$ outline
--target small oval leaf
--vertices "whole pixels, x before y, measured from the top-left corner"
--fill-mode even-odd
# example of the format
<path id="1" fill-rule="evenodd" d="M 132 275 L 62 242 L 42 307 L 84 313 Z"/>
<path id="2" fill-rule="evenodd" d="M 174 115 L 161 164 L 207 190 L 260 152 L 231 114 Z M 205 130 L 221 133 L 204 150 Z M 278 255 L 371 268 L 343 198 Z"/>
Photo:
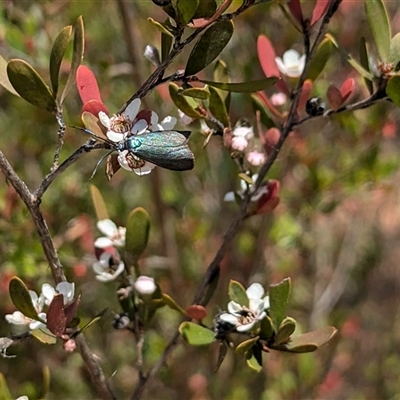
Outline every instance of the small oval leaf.
<path id="1" fill-rule="evenodd" d="M 244 354 L 250 350 L 253 346 L 259 340 L 259 336 L 256 336 L 256 337 L 249 339 L 246 340 L 242 342 L 235 348 L 235 352 L 238 354 Z"/>
<path id="2" fill-rule="evenodd" d="M 292 318 L 288 317 L 283 320 L 275 337 L 274 343 L 275 345 L 279 345 L 287 342 L 296 329 L 296 321 Z"/>
<path id="3" fill-rule="evenodd" d="M 211 330 L 191 322 L 183 322 L 179 327 L 179 331 L 186 342 L 192 345 L 197 346 L 206 345 L 210 344 L 216 340 L 214 332 Z"/>
<path id="4" fill-rule="evenodd" d="M 59 82 L 59 74 L 61 63 L 65 53 L 68 44 L 72 33 L 72 26 L 70 25 L 63 28 L 57 36 L 53 44 L 50 56 L 50 61 L 49 68 L 51 85 L 55 96 L 57 95 L 58 88 Z"/>
<path id="5" fill-rule="evenodd" d="M 388 62 L 393 64 L 394 68 L 394 71 L 397 72 L 400 68 L 400 33 L 397 33 L 391 40 L 390 45 L 390 49 L 389 53 Z"/>
<path id="6" fill-rule="evenodd" d="M 208 100 L 206 99 L 210 98 L 210 93 L 208 90 L 200 88 L 189 88 L 183 90 L 178 93 L 180 96 L 185 96 L 199 99 L 204 100 Z"/>
<path id="7" fill-rule="evenodd" d="M 53 112 L 56 110 L 57 106 L 55 99 L 50 89 L 32 66 L 23 60 L 17 59 L 12 59 L 7 66 L 7 72 L 9 80 L 15 89 L 22 98 L 38 108 Z"/>
<path id="8" fill-rule="evenodd" d="M 71 65 L 71 69 L 67 81 L 60 98 L 60 104 L 64 104 L 63 103 L 69 92 L 74 84 L 77 70 L 82 61 L 84 54 L 84 30 L 83 19 L 81 15 L 77 20 L 74 27 L 75 31 L 74 34 L 73 49 Z"/>
<path id="9" fill-rule="evenodd" d="M 146 248 L 148 243 L 150 224 L 150 218 L 148 213 L 143 207 L 138 207 L 131 212 L 128 218 L 126 229 L 126 241 L 125 250 L 127 254 L 133 258 L 133 260 L 137 260 Z"/>
<path id="10" fill-rule="evenodd" d="M 109 217 L 105 203 L 100 191 L 99 190 L 96 186 L 92 185 L 90 185 L 90 191 L 93 203 L 95 208 L 96 216 L 98 221 L 102 220 L 109 219 Z"/>
<path id="11" fill-rule="evenodd" d="M 229 284 L 228 294 L 231 301 L 233 301 L 239 304 L 239 305 L 248 307 L 249 303 L 249 300 L 245 289 L 241 283 L 234 280 L 231 280 Z"/>
<path id="12" fill-rule="evenodd" d="M 271 318 L 276 329 L 279 329 L 281 323 L 286 316 L 286 311 L 290 294 L 291 282 L 290 278 L 286 278 L 279 283 L 274 285 L 270 285 L 269 289 L 269 293 L 270 305 L 269 314 Z"/>
<path id="13" fill-rule="evenodd" d="M 199 0 L 178 0 L 176 6 L 179 21 L 182 25 L 186 25 L 190 22 L 193 17 L 194 16 L 199 4 Z"/>
<path id="14" fill-rule="evenodd" d="M 271 77 L 253 81 L 236 83 L 220 82 L 216 82 L 204 80 L 198 80 L 201 82 L 213 87 L 223 90 L 232 92 L 243 93 L 252 93 L 264 90 L 269 87 L 276 83 L 280 78 L 278 77 Z"/>
<path id="15" fill-rule="evenodd" d="M 307 74 L 307 79 L 314 81 L 320 74 L 323 70 L 327 62 L 331 56 L 333 48 L 333 45 L 330 39 L 325 38 L 319 45 L 314 56 L 311 60 Z"/>
<path id="16" fill-rule="evenodd" d="M 393 102 L 395 104 L 399 107 L 400 107 L 400 76 L 395 76 L 391 77 L 387 84 L 386 89 L 386 93 Z"/>
<path id="17" fill-rule="evenodd" d="M 49 306 L 48 310 L 46 314 L 47 316 L 47 320 L 46 325 L 50 332 L 54 334 L 55 336 L 59 337 L 63 335 L 66 329 L 67 319 L 65 315 L 64 309 L 63 294 L 58 293 L 54 296 Z"/>
<path id="18" fill-rule="evenodd" d="M 219 121 L 225 127 L 229 127 L 230 123 L 229 122 L 229 118 L 227 110 L 224 101 L 221 97 L 218 90 L 212 87 L 209 87 L 209 91 L 211 96 L 209 102 L 209 109 L 215 119 Z"/>
<path id="19" fill-rule="evenodd" d="M 336 111 L 339 108 L 342 103 L 342 97 L 339 89 L 334 86 L 335 85 L 330 85 L 327 90 L 326 96 L 329 103 L 332 109 Z"/>
<path id="20" fill-rule="evenodd" d="M 186 76 L 194 75 L 202 70 L 218 57 L 230 40 L 233 34 L 233 25 L 232 21 L 221 21 L 208 28 L 194 47 L 190 55 L 186 66 L 185 73 Z"/>
<path id="21" fill-rule="evenodd" d="M 162 294 L 162 298 L 166 305 L 170 308 L 176 311 L 177 311 L 183 315 L 187 315 L 186 314 L 185 310 L 182 309 L 172 297 L 164 293 Z"/>
<path id="22" fill-rule="evenodd" d="M 12 301 L 15 306 L 21 313 L 30 318 L 39 321 L 44 322 L 38 316 L 36 309 L 35 309 L 28 289 L 22 280 L 14 275 L 9 284 L 9 293 Z"/>
<path id="23" fill-rule="evenodd" d="M 196 109 L 198 106 L 194 99 L 191 103 L 186 97 L 179 95 L 180 91 L 179 87 L 173 83 L 169 83 L 169 91 L 171 98 L 174 103 L 183 113 L 189 117 L 193 118 L 198 119 L 204 118 L 204 116 Z"/>
<path id="24" fill-rule="evenodd" d="M 390 47 L 391 33 L 390 24 L 385 5 L 382 0 L 367 0 L 364 4 L 369 24 L 370 25 L 375 42 L 381 61 L 386 62 L 388 61 Z"/>
<path id="25" fill-rule="evenodd" d="M 169 31 L 168 26 L 166 23 L 161 23 L 149 17 L 147 20 L 156 27 L 159 31 L 165 35 L 169 36 L 171 39 L 175 36 Z"/>
<path id="26" fill-rule="evenodd" d="M 248 366 L 248 367 L 257 372 L 259 372 L 262 370 L 262 366 L 257 359 L 253 353 L 249 358 L 248 357 L 246 361 Z"/>

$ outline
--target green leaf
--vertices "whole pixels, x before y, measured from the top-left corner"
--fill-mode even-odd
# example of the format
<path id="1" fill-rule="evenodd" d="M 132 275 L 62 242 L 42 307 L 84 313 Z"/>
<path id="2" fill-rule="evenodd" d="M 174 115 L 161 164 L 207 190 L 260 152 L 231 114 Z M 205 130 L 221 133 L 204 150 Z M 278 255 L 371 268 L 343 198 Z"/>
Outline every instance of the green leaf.
<path id="1" fill-rule="evenodd" d="M 97 187 L 93 185 L 90 185 L 90 191 L 93 203 L 95 208 L 96 216 L 98 221 L 106 219 L 109 219 L 109 217 L 106 206 L 105 202 L 101 193 Z"/>
<path id="2" fill-rule="evenodd" d="M 260 112 L 260 116 L 261 122 L 267 129 L 274 127 L 275 127 L 275 125 L 273 121 L 268 114 L 268 110 L 264 103 L 260 100 L 259 96 L 255 95 L 251 95 L 252 102 L 252 106 L 254 111 L 258 111 Z"/>
<path id="3" fill-rule="evenodd" d="M 200 1 L 197 9 L 193 17 L 193 19 L 202 18 L 209 18 L 213 16 L 217 8 L 217 5 L 215 0 L 209 0 L 205 1 L 203 0 L 201 1 Z"/>
<path id="4" fill-rule="evenodd" d="M 44 322 L 40 317 L 39 319 L 36 309 L 35 309 L 28 289 L 22 280 L 14 275 L 9 284 L 9 293 L 12 301 L 15 306 L 21 313 L 30 318 L 39 321 Z"/>
<path id="5" fill-rule="evenodd" d="M 14 399 L 9 391 L 9 389 L 6 381 L 3 375 L 3 374 L 0 373 L 0 399 L 3 400 L 12 400 Z"/>
<path id="6" fill-rule="evenodd" d="M 400 76 L 396 74 L 396 76 L 391 77 L 388 82 L 386 88 L 386 93 L 388 96 L 393 102 L 395 104 L 399 107 L 400 107 Z"/>
<path id="7" fill-rule="evenodd" d="M 254 345 L 254 344 L 258 342 L 259 338 L 259 336 L 255 336 L 257 337 L 251 338 L 242 342 L 235 348 L 235 352 L 238 354 L 244 354 L 248 352 Z"/>
<path id="8" fill-rule="evenodd" d="M 229 118 L 228 113 L 226 109 L 224 99 L 220 95 L 218 90 L 213 88 L 214 87 L 209 87 L 210 96 L 209 105 L 209 109 L 214 118 L 220 122 L 221 122 L 224 127 L 229 127 Z"/>
<path id="9" fill-rule="evenodd" d="M 53 344 L 57 343 L 57 338 L 53 335 L 52 335 L 50 331 L 46 329 L 44 330 L 40 329 L 36 329 L 31 332 L 33 337 L 34 337 L 39 341 L 42 343 L 47 344 Z"/>
<path id="10" fill-rule="evenodd" d="M 332 35 L 328 34 L 324 35 L 330 40 L 337 49 L 341 55 L 341 56 L 345 58 L 348 63 L 363 77 L 372 81 L 373 80 L 373 76 L 371 75 L 369 71 L 364 68 L 341 47 L 336 41 Z"/>
<path id="11" fill-rule="evenodd" d="M 11 93 L 17 96 L 19 96 L 19 95 L 15 90 L 9 80 L 7 73 L 7 62 L 0 54 L 0 85 L 1 85 L 7 90 Z"/>
<path id="12" fill-rule="evenodd" d="M 220 82 L 216 82 L 204 80 L 199 79 L 199 81 L 208 85 L 222 90 L 239 93 L 253 93 L 259 91 L 264 90 L 269 87 L 276 83 L 280 78 L 278 77 L 271 77 L 253 81 L 236 83 Z"/>
<path id="13" fill-rule="evenodd" d="M 195 14 L 196 11 L 199 5 L 199 0 L 177 0 L 177 2 L 176 6 L 179 22 L 183 25 L 187 25 L 191 20 Z"/>
<path id="14" fill-rule="evenodd" d="M 150 224 L 150 218 L 148 213 L 143 207 L 138 207 L 131 212 L 128 218 L 126 229 L 126 243 L 125 248 L 126 252 L 129 256 L 133 257 L 133 260 L 137 260 L 146 248 L 148 243 Z"/>
<path id="15" fill-rule="evenodd" d="M 50 56 L 50 61 L 49 68 L 51 85 L 53 90 L 54 96 L 56 96 L 58 90 L 59 80 L 59 74 L 61 63 L 65 53 L 68 44 L 72 33 L 72 26 L 70 25 L 63 28 L 57 36 L 53 44 Z"/>
<path id="16" fill-rule="evenodd" d="M 49 88 L 33 67 L 23 60 L 13 59 L 7 64 L 7 72 L 9 80 L 16 91 L 22 98 L 38 108 L 54 112 L 57 107 L 56 102 Z"/>
<path id="17" fill-rule="evenodd" d="M 72 337 L 73 338 L 77 336 L 78 334 L 82 333 L 92 325 L 101 319 L 107 311 L 108 310 L 108 306 L 107 308 L 105 308 L 101 311 L 93 318 L 87 323 L 78 331 L 73 334 Z"/>
<path id="18" fill-rule="evenodd" d="M 210 98 L 210 93 L 208 90 L 200 88 L 193 87 L 193 88 L 184 89 L 178 93 L 181 96 L 185 96 L 195 98 L 202 100 L 208 100 L 206 99 Z"/>
<path id="19" fill-rule="evenodd" d="M 82 61 L 84 54 L 84 29 L 82 15 L 77 20 L 74 27 L 75 32 L 74 33 L 73 48 L 70 72 L 67 81 L 60 98 L 60 104 L 63 104 L 64 101 L 75 82 L 76 73 L 78 68 Z"/>
<path id="20" fill-rule="evenodd" d="M 269 295 L 270 305 L 269 314 L 273 322 L 275 329 L 279 329 L 281 323 L 286 316 L 286 312 L 290 293 L 291 282 L 290 278 L 287 278 L 275 285 L 270 285 L 269 290 Z"/>
<path id="21" fill-rule="evenodd" d="M 311 59 L 306 79 L 311 79 L 309 80 L 315 81 L 320 74 L 323 70 L 327 62 L 331 56 L 333 49 L 333 44 L 329 38 L 325 38 L 319 45 L 313 58 Z"/>
<path id="22" fill-rule="evenodd" d="M 391 32 L 390 25 L 386 9 L 383 0 L 368 0 L 364 2 L 365 9 L 375 42 L 381 61 L 386 62 L 388 61 L 389 52 L 390 46 Z"/>
<path id="23" fill-rule="evenodd" d="M 179 331 L 186 342 L 192 345 L 197 346 L 206 345 L 210 344 L 216 340 L 214 332 L 211 330 L 203 327 L 197 324 L 190 322 L 183 322 L 179 327 Z"/>
<path id="24" fill-rule="evenodd" d="M 268 340 L 273 337 L 274 331 L 273 323 L 271 319 L 267 314 L 261 321 L 260 330 L 261 328 L 261 337 L 266 340 Z"/>
<path id="25" fill-rule="evenodd" d="M 178 305 L 176 301 L 171 297 L 168 295 L 164 293 L 162 294 L 162 298 L 166 305 L 172 309 L 176 311 L 177 311 L 183 315 L 186 315 L 186 311 Z"/>
<path id="26" fill-rule="evenodd" d="M 239 304 L 239 305 L 248 307 L 249 305 L 249 300 L 245 289 L 242 284 L 234 280 L 230 280 L 228 292 L 228 295 L 231 301 L 233 301 Z"/>
<path id="27" fill-rule="evenodd" d="M 253 370 L 257 372 L 259 372 L 262 370 L 262 366 L 257 359 L 253 353 L 246 361 L 248 366 Z"/>
<path id="28" fill-rule="evenodd" d="M 224 20 L 223 21 L 216 23 L 209 28 L 205 32 L 193 48 L 189 56 L 185 71 L 186 76 L 194 75 L 202 70 L 218 57 L 218 56 L 229 42 L 233 34 L 233 22 Z"/>
<path id="29" fill-rule="evenodd" d="M 291 338 L 290 342 L 280 347 L 279 350 L 284 351 L 295 353 L 303 353 L 310 352 L 314 351 L 324 344 L 331 340 L 336 333 L 337 329 L 331 326 L 314 331 L 313 331 L 297 336 Z"/>
<path id="30" fill-rule="evenodd" d="M 186 115 L 192 118 L 200 119 L 205 117 L 196 109 L 198 105 L 195 100 L 191 98 L 187 98 L 179 95 L 181 89 L 175 84 L 170 82 L 169 87 L 169 91 L 171 98 L 176 106 Z"/>
<path id="31" fill-rule="evenodd" d="M 397 33 L 391 40 L 390 45 L 390 49 L 389 53 L 388 62 L 393 64 L 395 72 L 397 72 L 400 68 L 400 33 Z"/>
<path id="32" fill-rule="evenodd" d="M 282 322 L 275 337 L 274 344 L 277 345 L 283 344 L 283 343 L 287 342 L 290 337 L 294 332 L 296 328 L 296 322 L 293 318 L 287 317 Z"/>
<path id="33" fill-rule="evenodd" d="M 174 36 L 167 30 L 168 33 L 162 32 L 161 33 L 161 62 L 164 62 L 170 52 Z M 169 22 L 168 18 L 163 24 L 167 26 Z"/>
<path id="34" fill-rule="evenodd" d="M 360 39 L 359 54 L 360 52 L 360 62 L 362 67 L 368 72 L 370 72 L 369 65 L 369 60 L 368 51 L 365 39 L 366 38 L 362 37 Z M 373 92 L 373 86 L 372 81 L 364 77 L 364 81 L 370 94 L 374 93 Z"/>
<path id="35" fill-rule="evenodd" d="M 238 177 L 243 180 L 250 185 L 253 185 L 254 184 L 253 180 L 250 176 L 245 173 L 240 173 L 239 172 Z"/>
<path id="36" fill-rule="evenodd" d="M 213 77 L 214 82 L 218 82 L 227 83 L 230 81 L 227 66 L 225 62 L 221 60 L 217 60 L 214 66 Z M 229 109 L 229 100 L 230 92 L 217 89 L 219 91 L 220 97 L 224 100 L 226 108 L 227 109 Z"/>
<path id="37" fill-rule="evenodd" d="M 167 23 L 161 23 L 151 18 L 146 19 L 151 23 L 162 33 L 167 36 L 171 36 L 171 40 L 174 36 L 170 31 L 168 28 L 168 27 Z"/>

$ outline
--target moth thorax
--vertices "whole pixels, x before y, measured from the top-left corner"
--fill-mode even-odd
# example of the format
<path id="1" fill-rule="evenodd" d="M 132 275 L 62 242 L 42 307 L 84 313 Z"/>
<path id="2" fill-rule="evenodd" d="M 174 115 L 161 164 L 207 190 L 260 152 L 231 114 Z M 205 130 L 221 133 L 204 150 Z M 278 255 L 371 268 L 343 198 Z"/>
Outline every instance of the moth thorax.
<path id="1" fill-rule="evenodd" d="M 126 154 L 125 158 L 127 162 L 129 167 L 132 169 L 137 169 L 142 167 L 145 165 L 145 161 L 134 155 L 133 153 L 129 152 Z"/>

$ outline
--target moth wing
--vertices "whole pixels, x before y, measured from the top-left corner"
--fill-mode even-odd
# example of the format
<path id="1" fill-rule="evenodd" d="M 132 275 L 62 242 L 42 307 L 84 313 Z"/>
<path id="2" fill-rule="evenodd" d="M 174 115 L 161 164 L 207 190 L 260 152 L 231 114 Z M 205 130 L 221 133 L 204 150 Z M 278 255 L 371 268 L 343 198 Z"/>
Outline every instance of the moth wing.
<path id="1" fill-rule="evenodd" d="M 194 156 L 187 143 L 187 136 L 177 131 L 157 131 L 143 134 L 137 137 L 141 140 L 141 145 L 133 150 L 131 150 L 135 155 L 144 160 L 166 169 L 181 171 L 193 169 L 194 165 Z"/>

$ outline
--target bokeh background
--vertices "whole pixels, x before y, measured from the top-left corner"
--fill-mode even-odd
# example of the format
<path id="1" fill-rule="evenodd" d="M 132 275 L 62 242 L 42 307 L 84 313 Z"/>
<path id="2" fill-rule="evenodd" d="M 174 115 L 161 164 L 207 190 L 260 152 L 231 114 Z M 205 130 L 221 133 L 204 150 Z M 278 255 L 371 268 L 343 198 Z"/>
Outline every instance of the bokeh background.
<path id="1" fill-rule="evenodd" d="M 241 356 L 228 355 L 218 373 L 214 373 L 218 346 L 193 348 L 182 343 L 146 393 L 147 399 L 399 399 L 400 329 L 400 269 L 399 125 L 400 111 L 387 101 L 364 110 L 316 119 L 300 126 L 290 137 L 268 176 L 281 182 L 280 205 L 270 214 L 246 220 L 221 266 L 222 272 L 218 290 L 208 308 L 210 318 L 227 306 L 227 285 L 231 278 L 247 284 L 256 281 L 267 286 L 289 276 L 292 280 L 292 295 L 288 314 L 296 318 L 302 331 L 333 324 L 340 330 L 335 339 L 315 353 L 300 355 L 277 353 L 264 354 L 264 369 L 259 375 L 249 370 Z M 141 263 L 143 273 L 156 277 L 164 292 L 173 296 L 184 307 L 189 306 L 202 275 L 220 246 L 223 235 L 239 206 L 222 201 L 226 192 L 239 188 L 238 169 L 217 136 L 203 149 L 204 137 L 195 126 L 189 143 L 196 157 L 195 170 L 181 173 L 157 169 L 144 178 L 121 170 L 108 183 L 102 166 L 89 184 L 90 175 L 102 152 L 91 152 L 58 177 L 44 197 L 42 207 L 69 281 L 74 281 L 83 298 L 78 314 L 85 322 L 107 306 L 110 311 L 85 333 L 119 399 L 129 398 L 137 381 L 135 366 L 136 349 L 132 334 L 112 329 L 113 318 L 120 310 L 116 295 L 117 283 L 104 284 L 93 279 L 93 240 L 102 234 L 96 230 L 96 217 L 89 190 L 90 183 L 96 185 L 104 196 L 111 218 L 123 227 L 130 211 L 140 205 L 147 209 L 151 217 L 150 244 Z M 104 102 L 113 113 L 138 89 L 154 68 L 142 55 L 146 45 L 160 46 L 160 34 L 146 18 L 163 21 L 166 15 L 149 0 L 135 1 L 4 1 L 0 7 L 0 54 L 7 60 L 19 57 L 31 63 L 46 78 L 51 43 L 62 28 L 83 15 L 86 41 L 84 63 L 95 72 Z M 9 279 L 16 274 L 38 292 L 42 284 L 52 279 L 30 216 L 4 177 L 0 175 L 0 337 L 13 332 L 3 315 L 15 311 L 8 294 Z M 50 370 L 51 384 L 47 399 L 96 399 L 79 353 L 67 354 L 60 345 L 50 347 L 31 340 L 9 348 L 16 358 L 1 359 L 0 368 L 14 397 L 26 394 L 32 400 L 40 397 L 44 367 Z M 51 167 L 57 136 L 57 126 L 53 116 L 0 89 L 0 148 L 29 187 L 35 189 Z M 256 38 L 262 33 L 270 38 L 279 56 L 290 47 L 302 52 L 302 39 L 276 5 L 261 4 L 235 19 L 235 34 L 220 58 L 226 62 L 233 82 L 264 78 L 256 52 Z M 362 1 L 343 1 L 328 30 L 357 59 L 360 37 L 365 37 L 372 54 L 376 54 Z M 145 340 L 145 366 L 152 366 L 179 325 L 180 316 L 166 307 L 158 311 Z M 349 103 L 368 97 L 365 83 L 336 52 L 314 85 L 312 95 L 323 98 L 330 83 L 338 85 L 351 76 L 357 82 Z M 145 97 L 141 106 L 154 110 L 161 117 L 178 114 L 164 86 Z M 232 123 L 243 117 L 256 122 L 249 95 L 233 94 L 230 115 Z M 64 114 L 67 125 L 80 125 L 81 102 L 75 89 L 65 103 Z M 61 156 L 62 160 L 88 139 L 83 133 L 68 127 Z M 400 14 L 396 2 L 386 1 L 394 35 L 400 28 Z M 128 18 L 135 40 L 128 45 L 122 17 Z M 178 58 L 169 71 L 184 68 L 190 48 Z M 314 1 L 303 1 L 304 15 L 311 12 Z M 212 79 L 212 65 L 201 74 Z M 62 68 L 64 81 L 69 67 L 68 62 Z M 234 1 L 232 10 L 242 2 Z M 271 87 L 268 96 L 277 91 Z"/>

